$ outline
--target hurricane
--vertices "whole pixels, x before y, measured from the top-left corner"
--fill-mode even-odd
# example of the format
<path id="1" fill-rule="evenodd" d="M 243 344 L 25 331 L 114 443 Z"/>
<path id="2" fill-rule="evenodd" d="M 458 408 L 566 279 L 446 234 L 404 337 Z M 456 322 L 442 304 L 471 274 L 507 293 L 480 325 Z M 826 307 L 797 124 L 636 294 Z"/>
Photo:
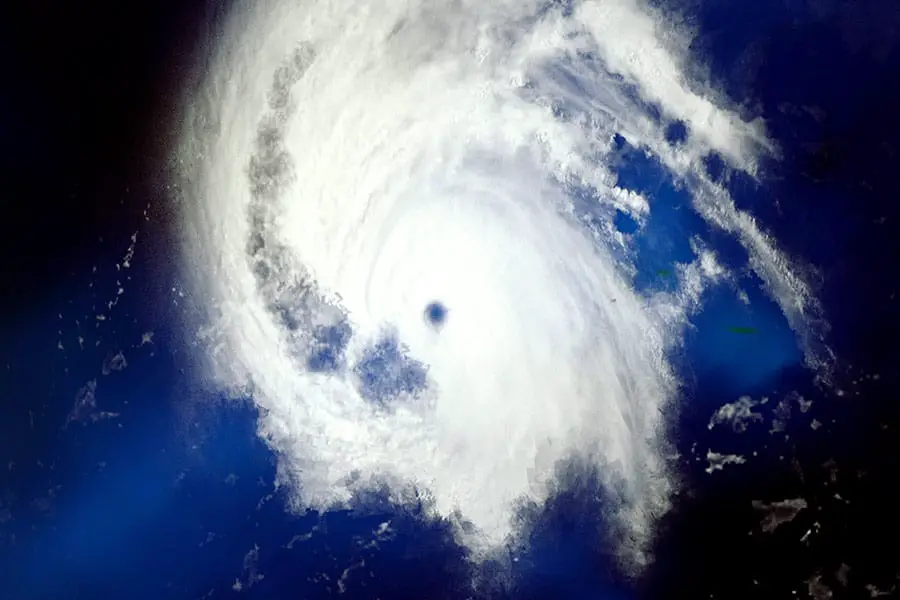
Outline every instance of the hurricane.
<path id="1" fill-rule="evenodd" d="M 421 502 L 433 517 L 456 522 L 459 540 L 477 552 L 491 552 L 517 538 L 521 506 L 545 502 L 572 461 L 596 469 L 603 492 L 615 499 L 610 517 L 621 562 L 633 571 L 648 563 L 655 526 L 678 488 L 669 434 L 683 388 L 674 359 L 710 286 L 727 286 L 737 272 L 751 272 L 790 325 L 810 366 L 820 361 L 818 304 L 804 274 L 706 166 L 710 156 L 752 181 L 779 154 L 762 121 L 717 90 L 690 49 L 691 27 L 672 12 L 634 0 L 559 2 L 527 0 L 294 0 L 237 1 L 217 21 L 187 99 L 177 155 L 181 275 L 193 309 L 187 329 L 202 381 L 230 398 L 250 398 L 258 410 L 258 434 L 277 455 L 279 480 L 295 511 L 352 507 L 368 489 L 385 489 L 393 503 Z M 742 260 L 725 260 L 700 236 L 681 231 L 691 252 L 660 285 L 640 285 L 642 252 L 637 240 L 662 209 L 661 201 L 623 180 L 618 170 L 631 153 L 653 161 L 689 200 L 687 208 L 709 228 L 742 247 Z"/>

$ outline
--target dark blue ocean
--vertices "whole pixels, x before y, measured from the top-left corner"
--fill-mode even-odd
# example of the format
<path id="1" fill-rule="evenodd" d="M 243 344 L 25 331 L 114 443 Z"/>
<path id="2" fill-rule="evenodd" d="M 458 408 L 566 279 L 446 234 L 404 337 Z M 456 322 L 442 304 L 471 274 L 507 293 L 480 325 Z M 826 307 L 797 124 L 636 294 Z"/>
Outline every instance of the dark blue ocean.
<path id="1" fill-rule="evenodd" d="M 0 330 L 0 599 L 127 599 L 276 598 L 419 599 L 841 598 L 900 595 L 898 445 L 898 299 L 900 131 L 900 5 L 886 0 L 759 0 L 745 3 L 699 0 L 678 5 L 698 33 L 692 51 L 720 89 L 764 120 L 782 155 L 763 167 L 759 182 L 729 170 L 721 159 L 710 155 L 706 170 L 728 186 L 739 207 L 753 213 L 787 253 L 804 260 L 830 327 L 825 340 L 837 359 L 827 382 L 806 367 L 795 334 L 750 271 L 737 274 L 752 300 L 745 305 L 726 289 L 714 289 L 673 360 L 684 383 L 673 431 L 682 490 L 659 526 L 652 565 L 636 580 L 618 571 L 603 524 L 607 499 L 591 494 L 590 473 L 578 473 L 529 521 L 529 546 L 516 551 L 512 578 L 493 577 L 491 565 L 472 566 L 448 523 L 432 521 L 412 506 L 398 513 L 374 493 L 365 510 L 296 516 L 285 510 L 285 494 L 274 487 L 276 458 L 257 436 L 254 404 L 208 397 L 189 377 L 196 358 L 182 342 L 181 297 L 165 158 L 173 140 L 153 124 L 169 118 L 197 31 L 221 9 L 171 2 L 149 6 L 67 9 L 51 15 L 29 8 L 0 19 L 8 86 L 0 105 L 4 236 Z M 746 260 L 742 247 L 691 213 L 689 199 L 658 164 L 621 142 L 620 184 L 654 199 L 654 216 L 640 233 L 638 287 L 665 288 L 670 271 L 693 257 L 688 238 L 701 235 L 726 263 Z M 740 433 L 707 424 L 718 407 L 745 395 L 758 400 L 765 424 Z M 771 531 L 759 506 L 799 498 L 805 507 Z M 747 462 L 708 473 L 707 450 L 744 456 Z M 615 222 L 622 232 L 636 230 L 624 213 Z M 675 122 L 669 136 L 676 145 L 683 132 Z M 784 408 L 785 396 L 804 399 Z"/>

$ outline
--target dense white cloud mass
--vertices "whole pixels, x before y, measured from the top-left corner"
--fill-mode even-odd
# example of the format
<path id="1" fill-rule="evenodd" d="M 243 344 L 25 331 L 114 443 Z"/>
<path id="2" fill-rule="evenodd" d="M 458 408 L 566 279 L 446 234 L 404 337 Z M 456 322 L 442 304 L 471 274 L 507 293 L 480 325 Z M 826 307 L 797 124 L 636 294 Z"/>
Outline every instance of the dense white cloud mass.
<path id="1" fill-rule="evenodd" d="M 755 269 L 799 332 L 812 305 L 803 285 L 751 218 L 741 213 L 700 168 L 701 158 L 715 151 L 732 167 L 754 174 L 758 157 L 773 150 L 759 122 L 747 123 L 683 77 L 685 36 L 633 0 L 580 2 L 566 9 L 530 0 L 267 1 L 236 3 L 215 41 L 202 84 L 188 104 L 179 156 L 184 270 L 200 309 L 207 377 L 220 389 L 250 392 L 260 409 L 259 432 L 279 454 L 280 470 L 301 506 L 322 508 L 348 501 L 357 488 L 387 480 L 400 502 L 413 488 L 430 495 L 437 515 L 459 515 L 476 527 L 466 541 L 490 549 L 514 532 L 513 507 L 518 500 L 544 498 L 558 462 L 574 455 L 603 467 L 625 506 L 615 517 L 631 538 L 621 550 L 624 559 L 639 566 L 655 517 L 665 511 L 673 484 L 665 466 L 663 428 L 677 385 L 666 357 L 707 282 L 724 274 L 711 253 L 703 251 L 680 278 L 681 294 L 641 294 L 632 286 L 628 242 L 611 224 L 616 208 L 643 223 L 654 208 L 640 193 L 618 187 L 609 166 L 616 152 L 614 134 L 655 156 L 691 193 L 699 213 L 743 242 Z M 592 226 L 585 225 L 569 191 L 590 189 Z M 687 124 L 687 140 L 674 146 L 665 141 L 665 125 L 675 119 Z"/>

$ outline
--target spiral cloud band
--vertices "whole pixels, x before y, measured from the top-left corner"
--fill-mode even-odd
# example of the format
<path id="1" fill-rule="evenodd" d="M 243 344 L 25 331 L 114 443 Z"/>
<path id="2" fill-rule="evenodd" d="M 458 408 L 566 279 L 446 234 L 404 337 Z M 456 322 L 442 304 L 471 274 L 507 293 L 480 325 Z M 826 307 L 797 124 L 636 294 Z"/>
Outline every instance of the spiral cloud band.
<path id="1" fill-rule="evenodd" d="M 769 241 L 699 166 L 714 151 L 732 168 L 754 175 L 758 157 L 775 152 L 758 123 L 747 123 L 686 74 L 686 36 L 634 0 L 588 1 L 568 5 L 524 0 L 382 0 L 271 0 L 235 4 L 216 38 L 201 84 L 189 102 L 179 155 L 184 264 L 204 328 L 205 375 L 220 389 L 251 394 L 260 411 L 259 432 L 279 455 L 279 471 L 299 507 L 327 508 L 351 502 L 358 490 L 386 485 L 399 503 L 418 493 L 438 516 L 462 519 L 472 547 L 494 547 L 513 535 L 516 503 L 545 500 L 560 462 L 574 457 L 599 467 L 623 506 L 615 517 L 626 533 L 622 554 L 639 563 L 655 517 L 665 511 L 672 487 L 663 432 L 677 385 L 667 358 L 706 283 L 725 276 L 713 253 L 697 245 L 696 260 L 680 272 L 678 290 L 655 293 L 635 290 L 629 238 L 612 225 L 617 212 L 644 223 L 653 213 L 652 201 L 618 184 L 612 169 L 620 139 L 654 157 L 690 192 L 697 213 L 743 243 L 753 267 L 802 339 L 810 296 Z M 666 142 L 666 124 L 682 121 L 688 134 L 679 145 Z"/>

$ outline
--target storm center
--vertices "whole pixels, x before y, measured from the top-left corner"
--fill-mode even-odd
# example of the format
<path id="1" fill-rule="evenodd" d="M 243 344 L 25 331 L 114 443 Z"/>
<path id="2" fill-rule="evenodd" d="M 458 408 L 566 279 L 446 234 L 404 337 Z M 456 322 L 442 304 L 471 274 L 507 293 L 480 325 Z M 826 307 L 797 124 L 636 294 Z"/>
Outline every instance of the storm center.
<path id="1" fill-rule="evenodd" d="M 437 301 L 433 301 L 426 306 L 425 311 L 425 317 L 430 324 L 436 327 L 441 326 L 446 320 L 448 311 L 446 307 L 441 303 Z"/>

